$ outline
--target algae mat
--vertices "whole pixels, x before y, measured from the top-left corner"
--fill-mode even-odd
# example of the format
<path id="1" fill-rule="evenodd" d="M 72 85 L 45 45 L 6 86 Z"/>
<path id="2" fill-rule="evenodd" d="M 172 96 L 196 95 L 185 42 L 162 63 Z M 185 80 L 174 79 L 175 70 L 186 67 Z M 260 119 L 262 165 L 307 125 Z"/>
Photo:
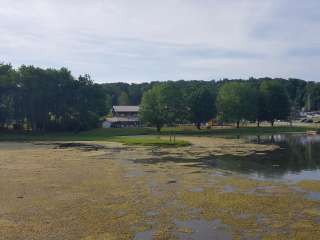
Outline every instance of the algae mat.
<path id="1" fill-rule="evenodd" d="M 174 150 L 126 146 L 116 143 L 103 143 L 99 142 L 65 145 L 42 143 L 0 143 L 0 239 L 80 239 L 84 240 L 107 239 L 320 239 L 320 201 L 309 196 L 320 191 L 320 183 L 316 181 L 305 181 L 296 183 L 268 181 L 256 181 L 237 174 L 221 172 L 214 169 L 195 166 L 191 163 L 178 163 L 171 161 L 159 161 L 155 164 L 148 164 L 146 160 L 174 154 Z M 193 152 L 191 146 L 176 153 L 182 158 L 184 154 L 194 157 L 196 151 L 205 152 L 201 145 Z M 146 159 L 143 163 L 138 164 L 133 162 L 140 159 Z M 236 147 L 230 139 L 229 146 Z M 224 149 L 229 144 L 224 140 Z"/>

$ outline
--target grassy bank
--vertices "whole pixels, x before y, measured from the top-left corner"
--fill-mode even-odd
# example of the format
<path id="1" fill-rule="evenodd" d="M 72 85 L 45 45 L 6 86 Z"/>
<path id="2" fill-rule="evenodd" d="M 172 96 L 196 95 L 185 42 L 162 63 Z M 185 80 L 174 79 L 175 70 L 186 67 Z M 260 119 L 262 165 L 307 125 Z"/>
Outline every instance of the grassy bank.
<path id="1" fill-rule="evenodd" d="M 114 128 L 112 129 L 96 129 L 88 131 L 76 133 L 41 133 L 19 132 L 0 132 L 0 141 L 100 141 L 116 139 L 115 137 L 126 136 L 149 135 L 158 135 L 154 128 Z M 229 136 L 236 135 L 246 135 L 250 134 L 254 135 L 288 133 L 302 133 L 316 128 L 310 127 L 260 127 L 261 128 L 253 127 L 243 127 L 238 129 L 233 127 L 217 127 L 210 129 L 197 130 L 195 127 L 188 126 L 190 127 L 177 127 L 163 128 L 161 135 L 163 136 L 177 134 L 175 135 L 196 136 L 205 136 L 216 135 L 220 136 L 229 135 Z M 144 138 L 151 141 L 152 138 Z M 137 140 L 138 142 L 143 140 Z"/>
<path id="2" fill-rule="evenodd" d="M 190 144 L 188 141 L 177 139 L 174 142 L 172 138 L 171 142 L 170 139 L 171 138 L 162 136 L 162 137 L 153 136 L 137 137 L 126 137 L 122 136 L 120 137 L 116 137 L 109 139 L 112 141 L 119 142 L 128 145 L 134 145 L 153 146 L 166 146 L 171 147 L 169 146 L 176 147 L 189 146 Z"/>
<path id="3" fill-rule="evenodd" d="M 252 127 L 254 126 L 236 128 L 231 126 L 221 127 L 215 127 L 211 129 L 204 129 L 198 130 L 191 126 L 185 126 L 187 127 L 165 128 L 162 131 L 163 134 L 170 134 L 170 133 L 186 135 L 257 135 L 270 134 L 293 133 L 303 133 L 308 131 L 317 129 L 317 127 L 307 126 L 296 126 L 292 127 L 286 126 L 279 126 L 273 127 L 267 126 L 259 127 Z"/>
<path id="4" fill-rule="evenodd" d="M 147 135 L 154 134 L 155 130 L 151 128 L 112 128 L 108 129 L 97 129 L 76 133 L 70 132 L 48 133 L 42 133 L 20 132 L 10 132 L 0 133 L 0 141 L 100 141 L 109 140 L 114 137 L 123 136 Z"/>

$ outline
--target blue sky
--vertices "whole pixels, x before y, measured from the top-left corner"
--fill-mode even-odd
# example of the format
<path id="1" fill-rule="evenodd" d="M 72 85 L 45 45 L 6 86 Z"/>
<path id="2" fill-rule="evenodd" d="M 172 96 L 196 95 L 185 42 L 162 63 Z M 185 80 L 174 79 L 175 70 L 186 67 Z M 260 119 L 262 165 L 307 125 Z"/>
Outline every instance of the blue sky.
<path id="1" fill-rule="evenodd" d="M 206 80 L 226 78 L 271 77 L 293 77 L 308 80 L 320 81 L 320 0 L 163 0 L 159 1 L 151 0 L 23 0 L 16 1 L 8 0 L 0 0 L 0 61 L 10 62 L 15 66 L 30 64 L 43 67 L 67 67 L 76 75 L 87 73 L 98 82 L 139 82 L 160 80 L 199 79 Z"/>

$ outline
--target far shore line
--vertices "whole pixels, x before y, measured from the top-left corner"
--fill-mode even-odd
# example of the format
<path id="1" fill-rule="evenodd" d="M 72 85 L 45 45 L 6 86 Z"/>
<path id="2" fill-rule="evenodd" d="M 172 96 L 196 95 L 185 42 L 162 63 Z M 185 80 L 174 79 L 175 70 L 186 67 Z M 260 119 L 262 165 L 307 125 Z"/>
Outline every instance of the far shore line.
<path id="1" fill-rule="evenodd" d="M 254 126 L 247 126 L 239 128 L 229 126 L 225 127 L 219 126 L 213 127 L 209 129 L 205 128 L 199 130 L 192 126 L 164 127 L 159 134 L 154 128 L 122 128 L 96 129 L 88 131 L 76 133 L 68 132 L 45 132 L 47 133 L 39 132 L 34 133 L 32 132 L 13 132 L 8 131 L 0 133 L 0 141 L 121 141 L 126 142 L 122 137 L 131 136 L 177 136 L 177 140 L 181 136 L 230 136 L 253 135 L 274 134 L 297 133 L 306 133 L 306 132 L 319 129 L 318 125 L 309 125 L 307 126 L 273 126 L 275 127 L 265 126 L 258 127 Z M 149 137 L 144 139 L 146 143 L 148 139 L 155 140 Z M 121 136 L 123 139 L 118 140 Z M 175 139 L 171 139 L 172 143 Z M 162 141 L 165 146 L 167 144 Z M 187 143 L 183 143 L 182 145 Z"/>

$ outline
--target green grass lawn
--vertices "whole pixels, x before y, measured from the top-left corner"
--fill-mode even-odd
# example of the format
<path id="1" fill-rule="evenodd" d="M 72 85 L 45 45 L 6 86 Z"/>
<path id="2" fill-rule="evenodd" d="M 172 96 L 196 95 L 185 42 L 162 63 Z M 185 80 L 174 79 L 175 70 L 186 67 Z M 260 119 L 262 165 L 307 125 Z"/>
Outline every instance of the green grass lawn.
<path id="1" fill-rule="evenodd" d="M 175 133 L 173 134 L 194 135 L 256 135 L 269 134 L 292 133 L 302 133 L 311 130 L 318 129 L 315 127 L 295 126 L 293 127 L 285 126 L 281 126 L 269 127 L 271 126 L 253 127 L 254 126 L 236 128 L 234 127 L 215 127 L 211 129 L 207 129 L 203 128 L 202 130 L 197 130 L 195 127 L 189 126 L 185 127 L 167 128 L 162 129 L 162 134 L 168 134 Z"/>
<path id="2" fill-rule="evenodd" d="M 156 136 L 146 136 L 142 137 L 142 136 L 137 137 L 127 136 L 121 136 L 119 137 L 114 137 L 109 140 L 113 141 L 123 143 L 127 145 L 134 145 L 153 146 L 172 146 L 179 147 L 192 145 L 187 141 L 178 139 L 177 138 L 174 142 L 172 138 L 171 142 L 169 136 L 160 136 L 162 137 Z"/>
<path id="3" fill-rule="evenodd" d="M 48 133 L 42 133 L 20 132 L 10 132 L 0 133 L 0 141 L 98 141 L 109 140 L 114 137 L 121 136 L 125 136 L 146 135 L 155 134 L 155 130 L 151 128 L 116 128 L 104 129 L 96 129 L 88 131 L 85 131 L 77 133 L 68 132 Z"/>
<path id="4" fill-rule="evenodd" d="M 115 137 L 126 136 L 151 135 L 157 135 L 155 128 L 111 128 L 109 129 L 97 129 L 76 133 L 42 133 L 20 132 L 0 132 L 0 141 L 100 141 L 118 139 Z M 311 127 L 268 127 L 264 126 L 259 128 L 255 127 L 243 127 L 238 129 L 233 127 L 217 127 L 210 129 L 197 130 L 195 127 L 190 126 L 188 127 L 171 127 L 163 128 L 161 134 L 162 136 L 173 135 L 202 136 L 214 135 L 219 136 L 246 135 L 250 134 L 255 135 L 270 134 L 287 133 L 300 133 L 315 129 Z M 122 141 L 134 142 L 137 144 L 142 141 L 154 141 L 154 138 L 142 138 L 140 137 L 133 141 L 134 137 L 129 140 L 124 140 Z M 145 139 L 147 140 L 140 140 Z"/>

